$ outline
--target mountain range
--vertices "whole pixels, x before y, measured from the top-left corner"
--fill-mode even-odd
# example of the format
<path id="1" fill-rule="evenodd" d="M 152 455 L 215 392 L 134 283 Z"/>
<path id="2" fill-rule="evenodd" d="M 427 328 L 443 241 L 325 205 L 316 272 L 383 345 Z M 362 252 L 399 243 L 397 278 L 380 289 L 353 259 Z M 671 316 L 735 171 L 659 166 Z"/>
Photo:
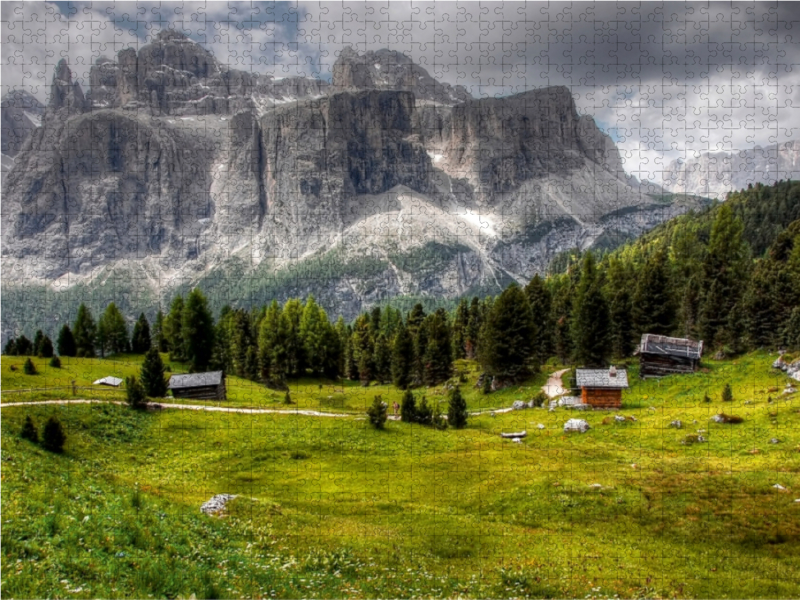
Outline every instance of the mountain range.
<path id="1" fill-rule="evenodd" d="M 17 92 L 3 100 L 3 331 L 23 325 L 18 314 L 36 291 L 39 304 L 66 310 L 81 299 L 136 306 L 133 297 L 156 305 L 175 292 L 200 284 L 215 305 L 264 303 L 265 298 L 313 294 L 333 313 L 349 317 L 368 305 L 402 295 L 446 297 L 497 290 L 512 281 L 525 282 L 566 250 L 617 246 L 668 219 L 705 203 L 688 188 L 678 195 L 626 175 L 617 147 L 588 114 L 580 114 L 567 86 L 544 87 L 501 98 L 473 98 L 465 88 L 440 82 L 403 54 L 388 49 L 361 54 L 344 47 L 334 65 L 332 81 L 300 77 L 282 78 L 227 68 L 199 44 L 177 32 L 164 31 L 139 49 L 123 49 L 115 59 L 99 58 L 91 69 L 85 94 L 63 58 L 56 67 L 46 108 L 28 94 Z"/>

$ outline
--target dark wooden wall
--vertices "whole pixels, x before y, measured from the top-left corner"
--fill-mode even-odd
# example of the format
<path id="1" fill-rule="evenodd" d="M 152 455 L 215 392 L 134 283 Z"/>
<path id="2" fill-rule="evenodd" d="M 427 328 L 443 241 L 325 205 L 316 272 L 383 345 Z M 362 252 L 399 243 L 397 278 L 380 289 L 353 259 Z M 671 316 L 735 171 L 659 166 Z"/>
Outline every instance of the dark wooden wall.
<path id="1" fill-rule="evenodd" d="M 582 387 L 582 402 L 596 408 L 621 408 L 621 404 L 622 390 L 611 388 L 590 388 Z"/>

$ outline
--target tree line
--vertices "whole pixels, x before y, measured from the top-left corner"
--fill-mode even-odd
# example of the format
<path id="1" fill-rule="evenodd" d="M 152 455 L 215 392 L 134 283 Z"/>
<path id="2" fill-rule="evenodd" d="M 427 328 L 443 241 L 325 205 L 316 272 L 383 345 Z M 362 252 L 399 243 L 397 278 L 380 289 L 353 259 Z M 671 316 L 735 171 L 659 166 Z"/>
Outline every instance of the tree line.
<path id="1" fill-rule="evenodd" d="M 729 356 L 760 347 L 800 348 L 800 217 L 800 182 L 780 182 L 774 186 L 752 186 L 701 212 L 684 215 L 657 227 L 642 238 L 600 258 L 590 251 L 570 261 L 563 273 L 534 277 L 523 287 L 513 284 L 494 297 L 461 299 L 453 312 L 440 308 L 429 313 L 419 303 L 406 312 L 390 307 L 375 307 L 346 324 L 341 317 L 334 322 L 312 296 L 250 309 L 223 307 L 216 322 L 200 289 L 174 298 L 166 315 L 159 311 L 153 329 L 141 313 L 129 337 L 124 316 L 111 302 L 96 325 L 87 307 L 81 305 L 73 326 L 63 326 L 56 341 L 59 355 L 90 356 L 129 351 L 142 353 L 153 347 L 197 371 L 219 369 L 281 390 L 289 379 L 311 376 L 393 384 L 402 389 L 440 384 L 454 376 L 454 360 L 472 358 L 481 365 L 486 392 L 523 379 L 554 356 L 560 363 L 600 367 L 632 355 L 643 332 L 704 340 L 705 347 Z M 7 353 L 45 349 L 49 340 L 38 332 L 34 344 L 21 337 L 7 343 Z"/>

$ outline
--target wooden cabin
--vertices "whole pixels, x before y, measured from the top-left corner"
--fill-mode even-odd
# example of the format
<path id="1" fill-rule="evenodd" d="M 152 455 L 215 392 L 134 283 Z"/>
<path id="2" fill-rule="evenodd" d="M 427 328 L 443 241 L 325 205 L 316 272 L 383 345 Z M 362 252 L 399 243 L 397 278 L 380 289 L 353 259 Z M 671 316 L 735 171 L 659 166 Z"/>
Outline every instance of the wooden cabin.
<path id="1" fill-rule="evenodd" d="M 640 364 L 640 377 L 659 377 L 679 373 L 691 373 L 698 370 L 703 349 L 703 341 L 697 342 L 689 339 L 675 338 L 651 334 L 643 334 L 640 345 L 636 352 L 639 356 Z"/>
<path id="2" fill-rule="evenodd" d="M 172 391 L 174 398 L 183 398 L 213 400 L 227 400 L 224 373 L 221 371 L 210 372 L 189 374 L 175 375 L 171 376 L 168 387 Z"/>
<path id="3" fill-rule="evenodd" d="M 622 390 L 628 388 L 627 370 L 618 370 L 613 366 L 608 369 L 576 369 L 576 385 L 581 388 L 581 402 L 594 408 L 621 408 Z"/>

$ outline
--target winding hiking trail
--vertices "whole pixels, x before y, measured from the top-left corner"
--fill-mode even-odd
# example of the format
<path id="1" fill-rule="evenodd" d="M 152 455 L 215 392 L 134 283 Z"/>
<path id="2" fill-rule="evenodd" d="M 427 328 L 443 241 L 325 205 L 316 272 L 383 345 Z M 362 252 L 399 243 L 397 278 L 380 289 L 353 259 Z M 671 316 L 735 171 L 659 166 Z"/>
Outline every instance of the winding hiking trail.
<path id="1" fill-rule="evenodd" d="M 150 403 L 148 407 L 157 410 L 170 409 L 243 414 L 278 414 L 333 418 L 345 418 L 350 417 L 363 418 L 362 414 L 344 413 L 335 413 L 304 409 L 265 409 L 199 405 L 164 403 Z M 20 402 L 0 402 L 0 408 L 36 405 L 102 404 L 126 405 L 124 401 L 112 400 L 65 399 L 61 400 L 51 400 Z M 553 398 L 563 394 L 564 390 L 561 377 L 569 369 L 562 369 L 551 374 L 546 384 L 542 389 L 549 398 Z M 513 406 L 499 409 L 488 409 L 470 413 L 473 417 L 490 412 L 497 414 L 512 412 Z M 396 421 L 400 420 L 400 416 L 388 415 L 388 420 Z"/>

